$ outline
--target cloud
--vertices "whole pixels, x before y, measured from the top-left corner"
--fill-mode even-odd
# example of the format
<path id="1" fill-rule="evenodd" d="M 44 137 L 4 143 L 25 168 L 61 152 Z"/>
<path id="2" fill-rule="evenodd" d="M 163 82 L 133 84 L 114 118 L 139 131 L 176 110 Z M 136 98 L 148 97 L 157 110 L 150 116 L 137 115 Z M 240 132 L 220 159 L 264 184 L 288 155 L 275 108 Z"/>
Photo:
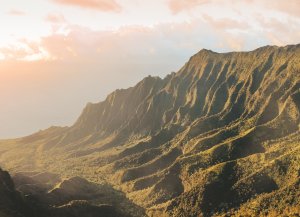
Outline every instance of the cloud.
<path id="1" fill-rule="evenodd" d="M 61 4 L 75 6 L 102 11 L 113 12 L 120 12 L 122 8 L 115 0 L 51 0 L 54 2 Z"/>
<path id="2" fill-rule="evenodd" d="M 209 3 L 212 1 L 210 0 L 169 0 L 168 3 L 169 9 L 175 14 L 179 13 L 180 12 L 185 10 L 189 10 L 197 6 Z"/>
<path id="3" fill-rule="evenodd" d="M 262 2 L 266 8 L 271 8 L 276 10 L 287 14 L 292 16 L 297 17 L 299 18 L 300 16 L 299 9 L 300 11 L 300 1 L 298 0 L 288 0 L 290 1 L 280 0 L 275 1 L 273 0 L 263 0 Z"/>
<path id="4" fill-rule="evenodd" d="M 13 9 L 9 11 L 8 14 L 14 16 L 23 16 L 27 14 L 25 12 L 20 10 Z"/>
<path id="5" fill-rule="evenodd" d="M 53 31 L 50 35 L 41 38 L 39 42 L 19 41 L 19 45 L 0 48 L 0 53 L 7 59 L 28 60 L 40 59 L 53 60 L 76 62 L 90 62 L 93 64 L 99 63 L 107 65 L 121 64 L 147 64 L 151 65 L 168 63 L 177 62 L 179 67 L 180 60 L 184 60 L 201 49 L 206 48 L 219 52 L 237 50 L 250 50 L 266 44 L 274 44 L 278 45 L 298 43 L 299 34 L 299 23 L 290 21 L 288 27 L 281 20 L 273 19 L 268 19 L 258 16 L 257 21 L 260 28 L 254 27 L 245 21 L 228 18 L 216 18 L 206 15 L 188 22 L 159 24 L 152 27 L 138 26 L 126 26 L 114 31 L 105 30 L 101 31 L 97 31 L 84 27 L 65 23 L 59 24 L 64 20 L 62 16 L 55 15 L 46 17 L 52 22 L 58 22 L 58 24 L 54 23 L 59 31 Z M 160 69 L 155 70 L 164 71 L 164 66 Z"/>
<path id="6" fill-rule="evenodd" d="M 299 43 L 300 33 L 299 27 L 299 23 L 296 21 L 292 19 L 288 19 L 287 22 L 274 18 L 269 18 L 267 19 L 263 17 L 258 17 L 257 19 L 266 37 L 272 43 L 270 44 L 275 44 L 281 46 L 286 45 L 287 42 L 294 43 Z"/>
<path id="7" fill-rule="evenodd" d="M 279 12 L 283 13 L 291 17 L 298 18 L 300 17 L 299 9 L 300 7 L 300 0 L 288 0 L 290 1 L 282 0 L 245 0 L 241 1 L 233 0 L 179 0 L 167 0 L 167 4 L 172 13 L 175 14 L 185 11 L 189 11 L 193 10 L 197 11 L 200 7 L 198 6 L 207 5 L 211 6 L 210 10 L 213 8 L 230 8 L 240 12 L 241 16 L 245 12 L 244 9 L 246 8 L 250 10 L 257 10 L 269 12 L 273 10 Z"/>
<path id="8" fill-rule="evenodd" d="M 230 18 L 222 18 L 216 19 L 211 16 L 205 14 L 201 16 L 204 17 L 202 18 L 212 26 L 215 28 L 225 30 L 234 29 L 238 29 L 242 30 L 245 29 L 249 29 L 250 26 L 249 25 L 247 22 L 245 22 Z"/>
<path id="9" fill-rule="evenodd" d="M 35 61 L 43 59 L 48 59 L 50 58 L 48 52 L 38 43 L 34 42 L 30 42 L 26 40 L 20 40 L 19 42 L 14 45 L 9 45 L 5 47 L 0 47 L 0 56 L 2 56 L 2 59 L 16 61 L 14 60 L 29 61 Z"/>
<path id="10" fill-rule="evenodd" d="M 65 23 L 66 21 L 63 15 L 59 14 L 48 14 L 46 18 L 45 19 L 46 21 L 51 23 L 56 24 Z"/>

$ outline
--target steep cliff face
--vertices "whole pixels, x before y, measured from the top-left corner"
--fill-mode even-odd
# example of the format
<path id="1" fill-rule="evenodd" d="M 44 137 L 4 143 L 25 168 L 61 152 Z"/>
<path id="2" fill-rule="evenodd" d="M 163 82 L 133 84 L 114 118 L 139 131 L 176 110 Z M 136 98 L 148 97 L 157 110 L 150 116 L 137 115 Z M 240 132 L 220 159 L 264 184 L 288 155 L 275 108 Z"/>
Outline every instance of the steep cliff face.
<path id="1" fill-rule="evenodd" d="M 118 90 L 109 95 L 105 101 L 95 104 L 88 104 L 78 120 L 68 133 L 75 135 L 77 140 L 80 136 L 86 136 L 92 133 L 102 135 L 107 135 L 118 132 L 126 135 L 152 135 L 167 127 L 174 125 L 187 126 L 196 120 L 207 124 L 205 131 L 224 126 L 234 121 L 252 120 L 250 126 L 254 126 L 264 124 L 274 119 L 281 111 L 288 100 L 287 97 L 292 96 L 290 103 L 295 104 L 294 100 L 297 95 L 299 73 L 297 72 L 299 51 L 299 45 L 282 48 L 269 46 L 258 49 L 252 52 L 241 53 L 237 52 L 221 54 L 206 50 L 202 50 L 191 58 L 179 72 L 171 74 L 163 79 L 156 77 L 147 77 L 135 86 L 124 90 Z"/>
<path id="2" fill-rule="evenodd" d="M 68 128 L 51 128 L 28 137 L 12 141 L 4 141 L 0 143 L 1 162 L 10 162 L 7 167 L 46 169 L 65 174 L 74 174 L 85 177 L 96 182 L 106 181 L 125 192 L 134 202 L 147 209 L 148 215 L 185 216 L 210 216 L 230 212 L 231 216 L 246 213 L 256 214 L 273 210 L 286 213 L 285 206 L 294 207 L 299 201 L 294 198 L 299 195 L 300 107 L 300 44 L 283 47 L 267 46 L 248 52 L 234 52 L 222 54 L 207 50 L 203 50 L 191 57 L 179 72 L 170 74 L 164 78 L 148 77 L 133 87 L 113 92 L 102 103 L 88 104 L 75 124 Z M 13 160 L 18 154 L 17 150 L 23 150 L 24 158 L 17 160 Z M 28 157 L 34 155 L 33 161 Z M 6 148 L 10 142 L 10 149 Z M 280 200 L 281 196 L 287 200 Z"/>

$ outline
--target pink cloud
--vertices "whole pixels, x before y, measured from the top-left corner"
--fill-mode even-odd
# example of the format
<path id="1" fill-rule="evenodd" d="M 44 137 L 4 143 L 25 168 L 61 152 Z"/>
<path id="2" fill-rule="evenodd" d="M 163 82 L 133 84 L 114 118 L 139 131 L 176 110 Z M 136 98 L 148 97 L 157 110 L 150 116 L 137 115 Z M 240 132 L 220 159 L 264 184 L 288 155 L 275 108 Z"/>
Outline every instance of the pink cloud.
<path id="1" fill-rule="evenodd" d="M 35 42 L 31 42 L 24 39 L 22 39 L 15 45 L 11 45 L 4 47 L 0 47 L 0 53 L 3 57 L 4 59 L 9 60 L 15 60 L 30 61 L 34 61 L 42 59 L 48 59 L 49 57 L 48 52 L 39 44 Z"/>
<path id="2" fill-rule="evenodd" d="M 265 0 L 264 2 L 267 7 L 268 5 L 268 7 L 284 13 L 286 13 L 292 16 L 299 17 L 300 17 L 300 1 L 298 0 L 291 0 L 287 1 L 281 0 L 282 1 Z"/>
<path id="3" fill-rule="evenodd" d="M 293 17 L 299 18 L 300 16 L 299 10 L 300 6 L 300 1 L 298 0 L 288 0 L 290 1 L 282 0 L 242 0 L 244 1 L 230 0 L 227 1 L 223 0 L 169 0 L 167 1 L 169 9 L 175 14 L 176 14 L 183 11 L 188 11 L 194 9 L 199 6 L 207 4 L 216 4 L 216 8 L 222 4 L 229 6 L 227 5 L 232 5 L 232 8 L 236 8 L 238 10 L 242 9 L 238 7 L 257 6 L 261 8 L 261 9 L 268 10 L 273 10 L 284 13 Z"/>
<path id="4" fill-rule="evenodd" d="M 79 7 L 92 9 L 101 11 L 105 11 L 120 12 L 122 8 L 121 7 L 115 0 L 51 0 L 53 1 L 60 4 L 77 6 Z"/>
<path id="5" fill-rule="evenodd" d="M 23 16 L 27 14 L 23 11 L 17 10 L 15 9 L 13 9 L 9 11 L 9 14 L 13 16 Z"/>
<path id="6" fill-rule="evenodd" d="M 160 24 L 153 27 L 137 26 L 128 26 L 112 31 L 107 30 L 99 31 L 95 31 L 85 27 L 64 23 L 65 34 L 60 31 L 53 31 L 52 34 L 42 38 L 37 42 L 19 41 L 22 46 L 12 47 L 0 48 L 0 53 L 4 54 L 4 59 L 19 59 L 17 60 L 35 59 L 58 60 L 79 62 L 81 61 L 88 62 L 93 61 L 98 63 L 102 61 L 105 64 L 115 64 L 115 62 L 126 64 L 135 61 L 139 63 L 152 62 L 159 62 L 174 54 L 188 57 L 202 48 L 207 48 L 217 51 L 240 50 L 249 50 L 265 44 L 277 44 L 277 45 L 298 43 L 300 35 L 299 29 L 299 25 L 296 21 L 290 20 L 288 26 L 281 20 L 262 17 L 257 16 L 256 21 L 257 25 L 254 29 L 247 20 L 241 20 L 237 18 L 215 18 L 204 14 L 201 19 L 196 19 L 190 22 Z M 62 17 L 50 16 L 52 21 L 62 21 Z"/>
<path id="7" fill-rule="evenodd" d="M 62 23 L 66 22 L 66 21 L 63 15 L 59 14 L 48 14 L 46 18 L 44 19 L 47 21 L 51 23 Z"/>
<path id="8" fill-rule="evenodd" d="M 189 10 L 196 6 L 209 3 L 212 1 L 210 0 L 169 0 L 168 5 L 171 11 L 175 14 L 185 10 Z"/>
<path id="9" fill-rule="evenodd" d="M 237 20 L 230 18 L 225 18 L 215 19 L 212 17 L 208 15 L 205 14 L 202 16 L 205 21 L 215 28 L 220 29 L 225 29 L 223 30 L 230 29 L 249 29 L 249 25 L 248 23 Z"/>

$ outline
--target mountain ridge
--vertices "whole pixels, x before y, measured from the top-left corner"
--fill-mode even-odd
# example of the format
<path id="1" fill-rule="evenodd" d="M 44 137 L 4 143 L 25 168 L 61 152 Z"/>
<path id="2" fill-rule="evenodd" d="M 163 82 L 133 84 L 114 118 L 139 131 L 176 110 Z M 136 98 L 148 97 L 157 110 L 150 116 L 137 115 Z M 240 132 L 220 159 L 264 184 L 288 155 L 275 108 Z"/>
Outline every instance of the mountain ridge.
<path id="1" fill-rule="evenodd" d="M 147 209 L 148 216 L 211 216 L 228 212 L 237 216 L 242 212 L 249 212 L 256 216 L 258 211 L 267 213 L 273 209 L 277 212 L 283 212 L 286 205 L 295 206 L 290 202 L 282 202 L 280 207 L 274 208 L 279 194 L 286 195 L 284 183 L 288 183 L 293 193 L 298 196 L 297 183 L 299 166 L 297 162 L 300 148 L 300 44 L 282 47 L 268 46 L 245 52 L 218 53 L 204 49 L 192 56 L 189 60 L 177 73 L 173 73 L 163 78 L 148 76 L 133 87 L 114 91 L 102 102 L 88 104 L 72 127 L 58 128 L 51 128 L 21 139 L 0 142 L 0 163 L 13 170 L 49 170 L 67 176 L 78 175 L 95 182 L 107 182 L 123 192 L 137 204 Z M 251 210 L 251 201 L 261 202 L 256 211 Z M 222 191 L 222 197 L 215 197 Z M 22 158 L 16 150 L 21 150 Z M 271 169 L 278 172 L 272 174 Z"/>
<path id="2" fill-rule="evenodd" d="M 283 47 L 273 46 L 271 46 L 269 45 L 258 48 L 252 51 L 236 52 L 232 52 L 218 53 L 207 49 L 203 49 L 201 50 L 190 58 L 190 59 L 186 64 L 194 58 L 198 56 L 202 53 L 208 53 L 220 55 L 224 56 L 228 55 L 241 54 L 245 54 L 262 50 L 270 49 L 274 49 L 278 48 L 283 49 L 288 49 L 292 47 L 296 48 L 296 49 L 300 47 L 300 44 L 296 44 L 298 45 L 287 45 Z M 92 102 L 87 103 L 87 104 L 82 113 L 87 109 L 91 106 L 99 104 L 104 102 L 110 98 L 111 98 L 116 94 L 119 92 L 125 91 L 131 89 L 135 87 L 130 87 L 128 88 L 122 89 L 118 89 L 110 94 L 108 96 L 104 101 L 101 101 L 97 103 L 90 103 Z M 167 75 L 166 74 L 165 78 L 161 78 L 157 76 L 155 77 L 150 76 L 150 75 L 138 83 L 139 84 L 145 80 L 150 79 L 159 80 L 163 80 L 170 77 L 175 75 L 175 73 L 172 73 Z M 76 124 L 79 120 L 78 119 L 75 123 L 76 126 Z M 60 128 L 59 126 L 55 126 L 55 127 Z M 80 118 L 82 114 L 81 114 L 79 118 L 80 120 Z M 180 69 L 179 72 L 181 71 Z"/>

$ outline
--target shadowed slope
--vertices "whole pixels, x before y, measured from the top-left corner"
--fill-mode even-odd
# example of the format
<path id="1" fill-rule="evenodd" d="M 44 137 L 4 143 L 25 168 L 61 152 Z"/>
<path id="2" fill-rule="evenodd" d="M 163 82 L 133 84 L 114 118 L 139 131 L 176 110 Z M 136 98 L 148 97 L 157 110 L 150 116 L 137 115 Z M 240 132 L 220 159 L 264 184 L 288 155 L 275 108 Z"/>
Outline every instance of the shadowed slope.
<path id="1" fill-rule="evenodd" d="M 137 207 L 130 205 L 120 194 L 106 186 L 103 189 L 103 186 L 88 182 L 84 179 L 78 177 L 74 177 L 62 180 L 58 175 L 49 173 L 34 173 L 36 172 L 19 173 L 14 176 L 16 183 L 16 188 L 12 179 L 8 173 L 0 169 L 0 216 L 3 217 L 80 217 L 128 217 L 132 216 L 129 209 L 135 208 L 135 212 L 136 216 L 143 216 L 143 210 Z M 122 203 L 127 203 L 127 209 L 122 208 Z M 51 180 L 47 179 L 51 176 L 56 178 Z"/>

